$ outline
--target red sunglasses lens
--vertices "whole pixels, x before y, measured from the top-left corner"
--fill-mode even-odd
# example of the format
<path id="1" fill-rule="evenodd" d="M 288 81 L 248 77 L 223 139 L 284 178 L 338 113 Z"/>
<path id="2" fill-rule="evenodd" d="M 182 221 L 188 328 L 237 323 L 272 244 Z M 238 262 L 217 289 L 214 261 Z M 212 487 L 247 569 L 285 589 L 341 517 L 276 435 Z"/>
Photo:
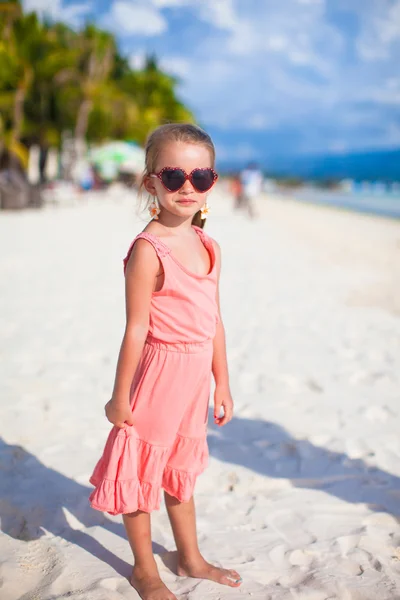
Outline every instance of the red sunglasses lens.
<path id="1" fill-rule="evenodd" d="M 185 181 L 185 175 L 183 171 L 179 169 L 165 169 L 161 174 L 161 179 L 165 187 L 169 190 L 173 192 L 178 190 L 184 185 Z"/>
<path id="2" fill-rule="evenodd" d="M 192 184 L 195 189 L 200 192 L 205 192 L 209 190 L 213 185 L 215 178 L 214 173 L 212 169 L 207 168 L 205 169 L 196 169 L 193 173 L 191 179 Z"/>
<path id="3" fill-rule="evenodd" d="M 190 180 L 196 191 L 203 193 L 209 190 L 213 185 L 216 178 L 214 171 L 210 168 L 206 168 L 204 169 L 195 169 L 190 176 Z M 184 185 L 186 178 L 185 172 L 181 169 L 174 169 L 164 169 L 161 174 L 161 179 L 164 185 L 169 191 L 174 192 L 179 190 Z"/>

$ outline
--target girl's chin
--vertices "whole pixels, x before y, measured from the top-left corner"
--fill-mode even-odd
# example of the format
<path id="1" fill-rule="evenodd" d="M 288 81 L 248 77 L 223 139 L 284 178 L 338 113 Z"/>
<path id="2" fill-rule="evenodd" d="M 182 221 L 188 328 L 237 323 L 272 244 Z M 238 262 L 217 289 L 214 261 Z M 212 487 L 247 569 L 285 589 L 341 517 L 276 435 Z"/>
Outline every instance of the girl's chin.
<path id="1" fill-rule="evenodd" d="M 184 215 L 187 216 L 194 215 L 198 212 L 199 208 L 197 204 L 198 203 L 177 203 L 171 210 L 172 213 L 178 215 L 176 216 L 180 216 Z"/>
<path id="2" fill-rule="evenodd" d="M 180 217 L 190 218 L 190 217 L 195 215 L 200 209 L 198 203 L 194 202 L 189 202 L 187 203 L 183 202 L 177 202 L 170 206 L 165 206 L 164 209 L 167 213 Z"/>

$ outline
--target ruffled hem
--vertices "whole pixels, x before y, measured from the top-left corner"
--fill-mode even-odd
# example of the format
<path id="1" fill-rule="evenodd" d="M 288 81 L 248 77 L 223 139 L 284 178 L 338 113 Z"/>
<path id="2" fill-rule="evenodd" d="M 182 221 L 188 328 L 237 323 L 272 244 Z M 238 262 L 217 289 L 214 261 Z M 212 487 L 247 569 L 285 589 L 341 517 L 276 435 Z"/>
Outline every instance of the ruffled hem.
<path id="1" fill-rule="evenodd" d="M 175 443 L 168 458 L 167 464 L 164 470 L 162 480 L 162 488 L 169 494 L 175 497 L 182 502 L 187 502 L 192 497 L 197 477 L 206 469 L 208 462 L 208 448 L 206 435 L 202 438 L 190 438 L 177 435 Z"/>
<path id="2" fill-rule="evenodd" d="M 91 507 L 97 510 L 108 513 L 112 515 L 133 513 L 139 510 L 146 512 L 151 512 L 160 508 L 160 487 L 154 488 L 152 484 L 142 482 L 138 480 L 122 481 L 115 481 L 104 479 L 99 483 L 92 477 L 90 481 L 96 488 L 89 497 Z"/>
<path id="3" fill-rule="evenodd" d="M 187 472 L 178 470 L 167 466 L 164 471 L 162 483 L 162 488 L 170 495 L 175 497 L 181 502 L 188 502 L 193 495 L 197 478 L 201 473 L 203 471 L 197 472 Z"/>
<path id="4" fill-rule="evenodd" d="M 138 511 L 151 512 L 160 508 L 162 488 L 183 503 L 192 497 L 197 477 L 206 467 L 208 460 L 208 448 L 206 438 L 188 438 L 177 435 L 173 448 L 153 445 L 136 437 L 134 428 L 126 426 L 123 430 L 114 428 L 110 433 L 102 456 L 95 468 L 90 480 L 95 487 L 89 498 L 92 508 L 114 515 L 132 513 Z"/>

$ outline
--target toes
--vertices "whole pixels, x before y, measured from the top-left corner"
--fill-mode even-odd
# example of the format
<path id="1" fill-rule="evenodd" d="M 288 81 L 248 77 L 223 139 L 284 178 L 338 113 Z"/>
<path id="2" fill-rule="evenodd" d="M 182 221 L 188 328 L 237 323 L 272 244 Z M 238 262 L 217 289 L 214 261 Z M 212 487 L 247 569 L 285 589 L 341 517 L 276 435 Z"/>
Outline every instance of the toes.
<path id="1" fill-rule="evenodd" d="M 242 582 L 241 576 L 240 575 L 237 571 L 233 570 L 222 570 L 222 574 L 221 583 L 223 583 L 232 587 L 239 587 Z"/>
<path id="2" fill-rule="evenodd" d="M 231 578 L 224 575 L 223 575 L 220 580 L 220 583 L 232 587 L 239 587 L 241 584 L 241 579 L 239 578 L 235 580 Z"/>
<path id="3" fill-rule="evenodd" d="M 241 578 L 240 574 L 237 571 L 233 570 L 228 570 L 228 575 L 226 576 L 234 578 L 236 580 Z"/>
<path id="4" fill-rule="evenodd" d="M 223 569 L 222 572 L 223 572 L 225 576 L 236 581 L 237 580 L 241 579 L 241 578 L 240 574 L 236 571 L 235 570 L 231 570 Z"/>

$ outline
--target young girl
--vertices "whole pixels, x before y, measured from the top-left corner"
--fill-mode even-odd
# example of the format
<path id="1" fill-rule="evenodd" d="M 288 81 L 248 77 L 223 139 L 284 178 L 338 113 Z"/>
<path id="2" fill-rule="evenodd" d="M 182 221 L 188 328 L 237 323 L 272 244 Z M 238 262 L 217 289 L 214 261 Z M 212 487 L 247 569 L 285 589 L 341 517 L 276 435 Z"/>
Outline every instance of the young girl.
<path id="1" fill-rule="evenodd" d="M 172 600 L 176 598 L 161 581 L 152 552 L 150 513 L 159 508 L 162 489 L 177 548 L 177 575 L 208 579 L 237 588 L 242 580 L 236 571 L 217 568 L 206 562 L 198 549 L 193 494 L 197 476 L 205 469 L 208 458 L 206 435 L 211 372 L 215 379 L 214 421 L 220 427 L 232 419 L 233 404 L 229 387 L 224 328 L 220 316 L 218 286 L 221 260 L 219 245 L 193 223 L 203 224 L 208 211 L 207 196 L 218 177 L 214 170 L 215 152 L 211 138 L 197 126 L 186 124 L 169 124 L 157 128 L 147 140 L 145 171 L 142 184 L 152 198 L 150 206 L 151 221 L 132 243 L 124 260 L 126 296 L 126 326 L 118 361 L 112 398 L 105 406 L 106 417 L 114 425 L 90 481 L 96 487 L 90 497 L 92 508 L 122 516 L 134 557 L 134 566 L 131 582 L 143 600 Z"/>

